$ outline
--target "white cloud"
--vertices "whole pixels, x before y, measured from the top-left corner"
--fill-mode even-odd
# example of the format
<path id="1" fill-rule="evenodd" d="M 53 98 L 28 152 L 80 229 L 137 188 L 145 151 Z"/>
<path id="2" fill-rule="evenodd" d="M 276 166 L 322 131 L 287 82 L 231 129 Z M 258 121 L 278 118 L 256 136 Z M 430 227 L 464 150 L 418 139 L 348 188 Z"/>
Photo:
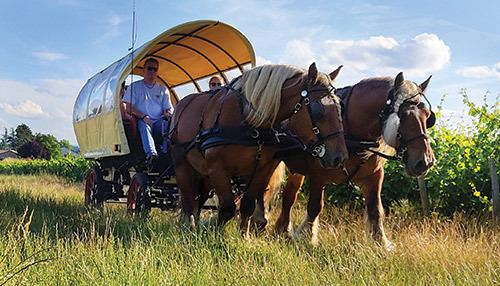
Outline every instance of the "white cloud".
<path id="1" fill-rule="evenodd" d="M 108 25 L 109 23 L 111 27 L 115 27 L 122 23 L 123 21 L 123 19 L 114 13 L 110 13 L 112 14 L 107 19 Z"/>
<path id="2" fill-rule="evenodd" d="M 36 90 L 40 92 L 46 93 L 55 96 L 62 97 L 70 95 L 74 96 L 76 98 L 81 88 L 84 86 L 85 82 L 79 79 L 45 79 L 37 81 L 37 85 Z"/>
<path id="3" fill-rule="evenodd" d="M 52 52 L 33 52 L 32 55 L 36 58 L 40 60 L 46 62 L 50 62 L 65 59 L 68 57 L 64 54 Z"/>
<path id="4" fill-rule="evenodd" d="M 10 128 L 10 125 L 9 124 L 4 118 L 0 117 L 0 126 L 2 126 L 2 128 L 0 131 L 3 135 L 4 130 L 3 128 Z"/>
<path id="5" fill-rule="evenodd" d="M 368 39 L 355 41 L 351 40 L 325 40 L 323 44 L 313 47 L 306 41 L 294 40 L 288 43 L 285 53 L 285 58 L 295 65 L 304 65 L 304 61 L 312 61 L 317 58 L 320 64 L 332 70 L 340 65 L 344 65 L 344 70 L 356 75 L 358 79 L 369 76 L 383 76 L 394 75 L 403 70 L 406 76 L 424 77 L 435 71 L 444 69 L 450 63 L 450 48 L 434 34 L 428 34 L 424 33 L 417 36 L 411 40 L 398 42 L 393 38 L 381 36 L 372 37 Z"/>
<path id="6" fill-rule="evenodd" d="M 475 78 L 500 78 L 500 62 L 491 67 L 485 66 L 478 66 L 466 67 L 457 71 L 457 73 L 466 77 Z"/>
<path id="7" fill-rule="evenodd" d="M 47 118 L 50 116 L 42 110 L 41 106 L 34 102 L 30 100 L 26 100 L 18 104 L 13 105 L 6 103 L 0 103 L 0 109 L 4 110 L 8 114 L 18 116 L 24 118 Z"/>
<path id="8" fill-rule="evenodd" d="M 256 66 L 259 66 L 268 64 L 272 64 L 273 62 L 270 60 L 268 60 L 262 57 L 258 56 L 256 56 Z"/>
<path id="9" fill-rule="evenodd" d="M 316 61 L 315 57 L 315 53 L 309 42 L 298 40 L 292 40 L 286 44 L 286 49 L 281 61 L 285 63 L 292 63 L 297 66 L 304 68 L 307 68 L 311 63 Z"/>
<path id="10" fill-rule="evenodd" d="M 77 142 L 76 141 L 72 125 L 72 115 L 74 103 L 79 92 L 85 83 L 85 80 L 73 79 L 47 79 L 39 80 L 33 83 L 28 83 L 17 81 L 0 79 L 0 113 L 5 122 L 0 122 L 3 126 L 11 126 L 15 127 L 22 123 L 26 124 L 36 133 L 51 134 L 55 135 L 59 139 L 65 139 L 73 143 Z M 59 130 L 57 134 L 52 130 Z"/>
<path id="11" fill-rule="evenodd" d="M 117 37 L 119 34 L 119 27 L 123 20 L 121 17 L 112 12 L 111 12 L 109 16 L 105 19 L 105 27 L 106 31 L 103 35 L 103 39 L 106 40 Z"/>

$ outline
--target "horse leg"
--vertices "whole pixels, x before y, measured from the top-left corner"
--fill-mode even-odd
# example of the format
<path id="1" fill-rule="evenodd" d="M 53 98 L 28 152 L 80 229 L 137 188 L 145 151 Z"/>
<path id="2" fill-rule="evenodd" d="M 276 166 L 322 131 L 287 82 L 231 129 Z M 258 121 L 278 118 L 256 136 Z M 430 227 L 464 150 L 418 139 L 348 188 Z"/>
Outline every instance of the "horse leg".
<path id="1" fill-rule="evenodd" d="M 261 195 L 257 196 L 256 203 L 257 203 L 254 212 L 251 217 L 251 225 L 256 226 L 258 231 L 264 231 L 266 226 L 268 222 L 269 212 L 271 208 L 272 203 L 277 194 L 281 189 L 282 182 L 285 176 L 286 172 L 286 166 L 282 161 L 274 171 L 265 190 Z"/>
<path id="2" fill-rule="evenodd" d="M 216 225 L 217 224 L 218 227 L 222 227 L 235 215 L 236 207 L 234 200 L 234 195 L 233 195 L 230 175 L 225 171 L 224 167 L 219 164 L 213 164 L 208 170 L 210 180 L 212 183 L 219 201 L 219 205 Z"/>
<path id="3" fill-rule="evenodd" d="M 364 219 L 368 229 L 373 239 L 381 243 L 387 250 L 392 250 L 394 246 L 387 238 L 383 227 L 384 211 L 381 200 L 381 193 L 384 174 L 383 168 L 381 168 L 371 176 L 365 179 L 361 182 L 357 183 L 362 189 L 366 205 Z"/>
<path id="4" fill-rule="evenodd" d="M 323 198 L 325 182 L 314 176 L 309 176 L 309 197 L 306 214 L 303 220 L 297 229 L 296 236 L 300 235 L 306 227 L 311 229 L 311 243 L 317 246 L 318 241 L 319 214 L 323 207 L 324 203 Z"/>
<path id="5" fill-rule="evenodd" d="M 266 226 L 267 226 L 268 220 L 268 206 L 265 205 L 265 200 L 264 198 L 269 195 L 269 187 L 268 185 L 262 194 L 262 195 L 257 196 L 256 201 L 256 203 L 253 214 L 251 216 L 251 221 L 250 226 L 255 226 L 257 231 L 262 232 L 264 231 Z"/>
<path id="6" fill-rule="evenodd" d="M 288 178 L 287 182 L 283 190 L 282 197 L 282 207 L 281 212 L 275 226 L 275 231 L 279 233 L 284 233 L 289 234 L 292 230 L 292 226 L 290 220 L 290 216 L 292 207 L 296 201 L 297 195 L 304 181 L 304 176 L 300 174 L 296 173 L 297 174 L 290 174 Z"/>
<path id="7" fill-rule="evenodd" d="M 199 196 L 197 208 L 197 217 L 199 218 L 201 214 L 201 211 L 203 207 L 206 202 L 210 197 L 210 192 L 213 188 L 208 177 L 204 177 L 200 182 L 199 191 Z"/>
<path id="8" fill-rule="evenodd" d="M 183 223 L 188 223 L 194 230 L 196 222 L 195 214 L 197 214 L 196 207 L 196 202 L 198 195 L 198 188 L 200 179 L 200 175 L 186 160 L 182 160 L 176 164 L 175 169 L 176 178 L 178 187 L 180 191 L 181 206 L 182 210 L 181 221 Z"/>
<path id="9" fill-rule="evenodd" d="M 250 218 L 253 213 L 255 209 L 255 201 L 262 200 L 261 206 L 264 208 L 263 198 L 270 179 L 278 163 L 273 161 L 264 166 L 260 166 L 251 179 L 251 183 L 248 187 L 248 189 L 242 199 L 240 205 L 240 216 L 241 220 L 240 225 L 240 229 L 248 236 L 249 232 L 250 222 Z M 265 225 L 267 225 L 267 219 L 263 216 L 260 227 L 258 224 L 257 228 L 265 228 Z"/>

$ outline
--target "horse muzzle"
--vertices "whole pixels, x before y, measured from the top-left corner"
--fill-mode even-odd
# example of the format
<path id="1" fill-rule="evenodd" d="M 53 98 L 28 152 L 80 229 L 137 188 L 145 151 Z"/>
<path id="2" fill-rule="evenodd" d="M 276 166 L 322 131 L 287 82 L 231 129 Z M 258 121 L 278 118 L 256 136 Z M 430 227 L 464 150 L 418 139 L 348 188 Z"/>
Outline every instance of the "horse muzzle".
<path id="1" fill-rule="evenodd" d="M 348 158 L 348 152 L 346 147 L 344 146 L 336 146 L 333 150 L 328 148 L 326 148 L 324 156 L 319 157 L 320 166 L 327 169 L 332 168 L 340 167 L 344 165 L 343 164 Z"/>
<path id="2" fill-rule="evenodd" d="M 421 157 L 417 160 L 408 160 L 405 164 L 405 169 L 408 175 L 413 177 L 417 177 L 426 175 L 431 167 L 435 164 L 435 159 L 432 153 L 430 156 L 423 156 Z"/>

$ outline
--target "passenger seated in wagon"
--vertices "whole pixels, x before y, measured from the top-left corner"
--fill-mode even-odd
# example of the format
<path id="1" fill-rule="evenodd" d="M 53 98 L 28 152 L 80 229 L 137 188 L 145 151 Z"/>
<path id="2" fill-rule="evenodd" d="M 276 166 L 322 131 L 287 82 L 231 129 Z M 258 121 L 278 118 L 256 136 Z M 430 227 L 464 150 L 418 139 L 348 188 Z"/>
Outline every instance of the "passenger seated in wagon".
<path id="1" fill-rule="evenodd" d="M 209 80 L 209 90 L 215 90 L 221 88 L 222 84 L 222 80 L 220 76 L 217 75 L 212 77 Z"/>
<path id="2" fill-rule="evenodd" d="M 153 58 L 148 58 L 144 65 L 144 75 L 143 79 L 132 83 L 126 90 L 122 100 L 125 105 L 125 110 L 128 111 L 137 118 L 137 126 L 140 134 L 143 147 L 147 160 L 148 165 L 151 169 L 153 162 L 158 156 L 158 151 L 166 153 L 166 135 L 168 132 L 168 122 L 171 116 L 171 103 L 165 86 L 155 81 L 159 67 L 159 62 Z M 157 150 L 156 146 L 161 146 L 161 150 Z"/>

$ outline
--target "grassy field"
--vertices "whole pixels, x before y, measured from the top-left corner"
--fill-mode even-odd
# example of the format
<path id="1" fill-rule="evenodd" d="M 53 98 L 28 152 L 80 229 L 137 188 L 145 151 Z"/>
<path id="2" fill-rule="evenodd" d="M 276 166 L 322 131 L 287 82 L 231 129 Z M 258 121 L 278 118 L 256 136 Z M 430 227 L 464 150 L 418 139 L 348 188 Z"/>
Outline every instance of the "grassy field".
<path id="1" fill-rule="evenodd" d="M 425 219 L 399 210 L 389 214 L 385 223 L 388 236 L 396 245 L 396 250 L 389 253 L 366 237 L 360 213 L 352 213 L 343 209 L 329 208 L 322 212 L 319 245 L 313 247 L 305 238 L 293 242 L 269 232 L 246 241 L 240 234 L 233 219 L 223 232 L 202 228 L 197 231 L 190 231 L 177 224 L 175 213 L 153 210 L 149 218 L 144 219 L 127 216 L 124 205 L 106 205 L 103 210 L 87 209 L 83 206 L 83 185 L 66 183 L 54 176 L 0 176 L 0 285 L 278 285 L 500 285 L 500 228 L 483 219 L 476 219 L 459 215 L 445 221 L 435 218 Z M 304 209 L 303 202 L 294 211 L 293 222 L 298 223 Z M 277 215 L 274 211 L 271 226 Z"/>

